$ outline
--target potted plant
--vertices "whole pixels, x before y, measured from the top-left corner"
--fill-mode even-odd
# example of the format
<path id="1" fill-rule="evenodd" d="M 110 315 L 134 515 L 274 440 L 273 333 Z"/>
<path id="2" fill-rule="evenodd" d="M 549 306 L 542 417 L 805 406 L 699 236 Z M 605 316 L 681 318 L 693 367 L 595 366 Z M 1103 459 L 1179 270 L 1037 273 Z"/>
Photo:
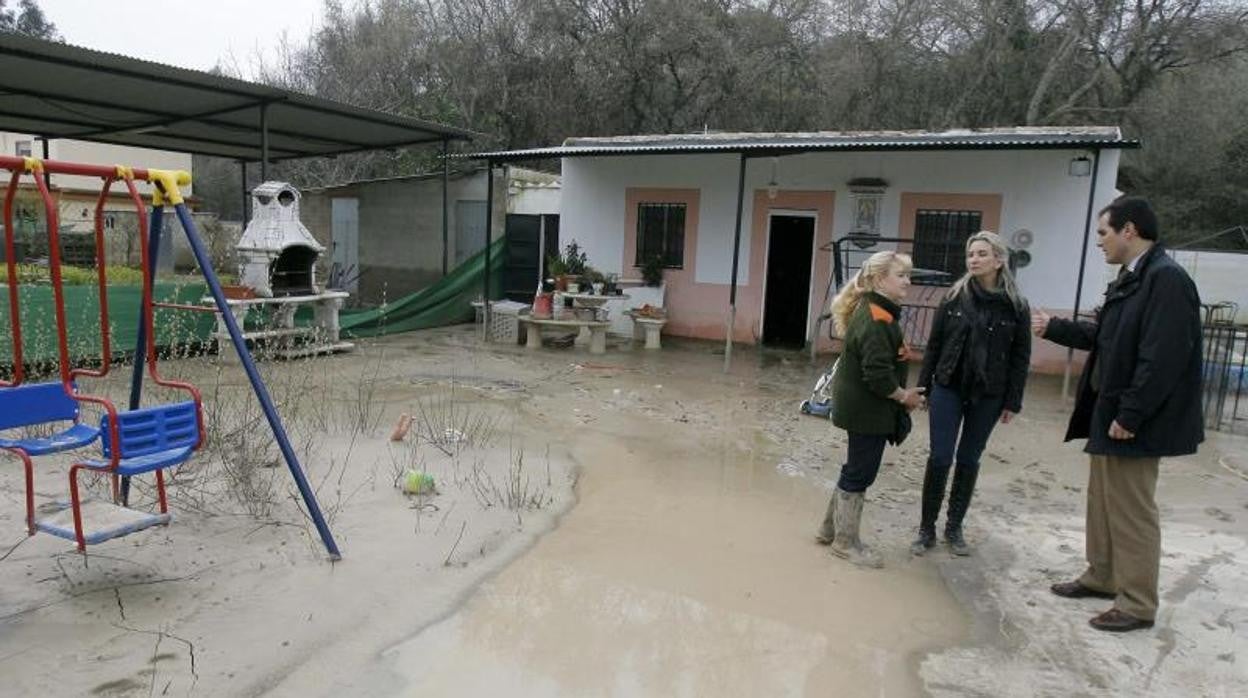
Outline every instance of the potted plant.
<path id="1" fill-rule="evenodd" d="M 586 253 L 581 250 L 578 243 L 574 239 L 566 246 L 562 255 L 557 254 L 548 259 L 548 273 L 555 278 L 557 290 L 575 293 L 579 291 L 579 281 L 588 266 Z"/>
<path id="2" fill-rule="evenodd" d="M 573 276 L 579 276 L 585 273 L 588 266 L 586 253 L 582 251 L 577 242 L 573 240 L 566 245 L 564 253 L 563 260 L 567 274 Z"/>
<path id="3" fill-rule="evenodd" d="M 641 269 L 642 278 L 646 286 L 656 287 L 661 285 L 663 281 L 663 275 L 664 269 L 662 257 L 656 254 L 648 257 L 644 260 Z"/>
<path id="4" fill-rule="evenodd" d="M 567 270 L 563 258 L 559 255 L 554 255 L 547 258 L 546 271 L 548 277 L 554 280 L 555 290 L 561 291 L 566 290 L 567 278 Z"/>
<path id="5" fill-rule="evenodd" d="M 589 283 L 593 293 L 596 295 L 603 295 L 605 285 L 607 278 L 603 273 L 592 267 L 587 266 L 583 274 L 583 278 Z"/>

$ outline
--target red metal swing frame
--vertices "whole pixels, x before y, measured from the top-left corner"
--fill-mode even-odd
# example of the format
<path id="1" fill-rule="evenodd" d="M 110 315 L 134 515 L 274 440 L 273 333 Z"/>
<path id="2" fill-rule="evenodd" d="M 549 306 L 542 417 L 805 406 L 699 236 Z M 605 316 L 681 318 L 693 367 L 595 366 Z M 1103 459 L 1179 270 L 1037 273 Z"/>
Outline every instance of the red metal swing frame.
<path id="1" fill-rule="evenodd" d="M 112 183 L 123 180 L 138 218 L 143 277 L 141 311 L 145 340 L 142 359 L 153 382 L 160 386 L 188 392 L 195 405 L 197 437 L 193 450 L 199 450 L 204 440 L 202 398 L 199 390 L 190 383 L 161 377 L 158 370 L 153 317 L 153 272 L 149 247 L 149 228 L 146 208 L 134 180 L 153 182 L 159 192 L 177 185 L 177 175 L 171 172 L 118 166 L 112 167 L 27 158 L 0 156 L 0 168 L 12 171 L 4 203 L 5 245 L 13 344 L 14 380 L 0 382 L 0 388 L 19 386 L 24 378 L 24 370 L 15 244 L 12 224 L 13 202 L 23 174 L 31 173 L 45 208 L 49 246 L 49 271 L 53 289 L 59 372 L 64 393 L 79 403 L 96 404 L 106 413 L 107 434 L 111 444 L 106 462 L 99 464 L 77 463 L 70 467 L 69 480 L 78 550 L 85 550 L 81 513 L 81 502 L 77 476 L 83 469 L 110 473 L 114 503 L 121 503 L 116 470 L 122 458 L 118 411 L 109 398 L 82 392 L 76 388 L 74 380 L 79 377 L 102 378 L 108 374 L 112 359 L 107 292 L 106 253 L 104 231 L 104 209 Z M 47 184 L 41 174 L 47 173 L 101 177 L 103 183 L 95 209 L 95 255 L 100 309 L 101 361 L 99 370 L 72 367 L 68 346 L 68 334 L 61 267 L 59 216 Z M 25 463 L 27 478 L 28 526 L 33 525 L 33 469 L 28 455 L 19 452 Z M 168 505 L 162 468 L 155 469 L 160 512 L 167 515 Z"/>

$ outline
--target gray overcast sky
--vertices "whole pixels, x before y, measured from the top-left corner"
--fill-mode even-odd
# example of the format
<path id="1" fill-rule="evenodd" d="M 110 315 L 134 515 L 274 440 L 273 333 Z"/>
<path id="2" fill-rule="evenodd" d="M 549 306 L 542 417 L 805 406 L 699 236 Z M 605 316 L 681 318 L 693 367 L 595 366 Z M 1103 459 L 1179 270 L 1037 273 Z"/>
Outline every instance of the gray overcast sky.
<path id="1" fill-rule="evenodd" d="M 153 2 L 149 0 L 38 0 L 38 4 L 68 43 L 85 47 L 193 69 L 208 70 L 218 62 L 236 65 L 245 76 L 253 76 L 257 53 L 271 61 L 283 29 L 294 44 L 302 44 L 312 30 L 320 24 L 323 0 L 206 0 L 171 2 Z"/>

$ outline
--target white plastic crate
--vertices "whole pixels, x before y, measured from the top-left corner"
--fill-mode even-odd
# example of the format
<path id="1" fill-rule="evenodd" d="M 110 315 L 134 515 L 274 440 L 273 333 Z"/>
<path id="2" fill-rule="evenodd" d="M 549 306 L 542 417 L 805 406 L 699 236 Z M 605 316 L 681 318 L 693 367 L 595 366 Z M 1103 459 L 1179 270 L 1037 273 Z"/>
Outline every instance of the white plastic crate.
<path id="1" fill-rule="evenodd" d="M 488 335 L 490 342 L 509 343 L 519 343 L 519 317 L 522 311 L 529 309 L 528 305 L 518 302 L 502 300 L 491 303 L 490 327 Z"/>

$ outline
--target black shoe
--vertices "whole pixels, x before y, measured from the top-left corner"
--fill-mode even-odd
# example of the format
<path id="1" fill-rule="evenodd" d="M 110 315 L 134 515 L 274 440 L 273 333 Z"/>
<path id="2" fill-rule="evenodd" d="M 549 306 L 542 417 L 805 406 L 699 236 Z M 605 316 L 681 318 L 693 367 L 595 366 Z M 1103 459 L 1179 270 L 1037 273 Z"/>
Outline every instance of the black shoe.
<path id="1" fill-rule="evenodd" d="M 1092 627 L 1099 630 L 1111 632 L 1127 632 L 1140 629 L 1146 629 L 1154 626 L 1154 621 L 1137 618 L 1112 607 L 1111 609 L 1093 618 L 1089 622 Z"/>
<path id="2" fill-rule="evenodd" d="M 945 534 L 945 539 L 950 548 L 951 553 L 956 556 L 968 556 L 972 554 L 972 549 L 965 541 L 960 527 L 955 529 L 946 529 Z"/>
<path id="3" fill-rule="evenodd" d="M 1053 584 L 1050 588 L 1051 592 L 1056 595 L 1065 598 L 1094 598 L 1115 599 L 1117 594 L 1095 590 L 1085 586 L 1076 580 L 1076 581 L 1065 582 Z"/>
<path id="4" fill-rule="evenodd" d="M 911 546 L 911 553 L 919 557 L 927 551 L 934 547 L 936 540 L 935 528 L 920 527 L 918 536 Z"/>
<path id="5" fill-rule="evenodd" d="M 944 497 L 949 468 L 939 468 L 934 466 L 930 456 L 926 465 L 922 492 L 921 515 L 918 538 L 911 544 L 911 552 L 915 555 L 922 555 L 934 546 L 936 541 L 935 526 Z"/>

